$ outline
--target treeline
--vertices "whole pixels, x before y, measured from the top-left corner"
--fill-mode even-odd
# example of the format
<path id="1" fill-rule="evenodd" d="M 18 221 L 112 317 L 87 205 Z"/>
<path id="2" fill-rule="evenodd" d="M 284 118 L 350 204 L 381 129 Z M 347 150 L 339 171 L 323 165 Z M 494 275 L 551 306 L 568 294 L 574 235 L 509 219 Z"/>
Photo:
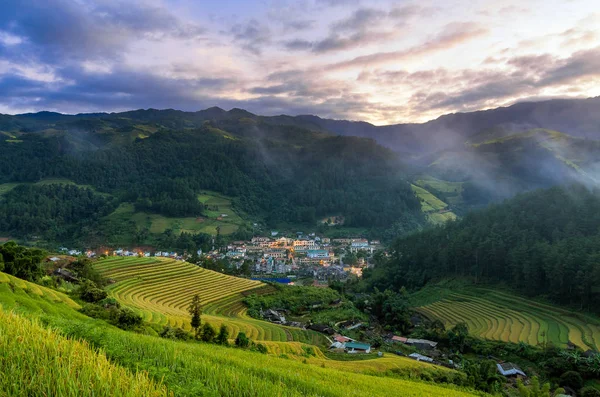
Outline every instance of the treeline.
<path id="1" fill-rule="evenodd" d="M 116 208 L 117 202 L 110 197 L 96 193 L 90 189 L 72 185 L 56 184 L 49 185 L 20 185 L 0 197 L 0 231 L 6 232 L 15 237 L 35 236 L 52 241 L 60 241 L 64 243 L 73 240 L 74 236 L 80 235 L 88 229 L 94 228 L 98 220 L 111 212 Z"/>
<path id="2" fill-rule="evenodd" d="M 350 137 L 336 137 L 313 133 L 294 127 L 279 127 L 275 132 L 261 124 L 248 126 L 241 120 L 230 120 L 224 125 L 215 122 L 193 130 L 175 131 L 160 130 L 147 138 L 121 143 L 120 139 L 126 135 L 115 132 L 106 135 L 115 142 L 106 144 L 97 150 L 82 150 L 82 141 L 96 142 L 102 135 L 91 132 L 71 135 L 45 137 L 28 134 L 19 135 L 20 143 L 0 142 L 0 156 L 11 160 L 0 165 L 0 182 L 34 182 L 44 178 L 67 178 L 79 183 L 93 186 L 99 191 L 112 194 L 121 202 L 133 202 L 138 210 L 172 216 L 201 216 L 204 208 L 196 197 L 201 190 L 213 190 L 236 198 L 234 204 L 251 216 L 264 218 L 271 225 L 282 223 L 299 223 L 314 224 L 321 217 L 337 214 L 344 215 L 347 226 L 387 229 L 398 219 L 411 226 L 424 224 L 419 202 L 400 172 L 403 167 L 396 155 L 369 139 Z M 13 194 L 32 193 L 20 190 Z M 218 128 L 228 128 L 233 134 Z"/>
<path id="3" fill-rule="evenodd" d="M 600 238 L 600 197 L 598 191 L 591 191 L 581 186 L 572 186 L 568 188 L 553 188 L 520 195 L 503 203 L 478 212 L 471 213 L 461 220 L 399 239 L 391 246 L 391 256 L 380 263 L 375 269 L 364 271 L 365 280 L 370 287 L 399 289 L 403 286 L 410 289 L 415 289 L 423 286 L 432 280 L 448 277 L 468 277 L 479 283 L 502 283 L 529 296 L 544 296 L 556 302 L 598 312 L 600 305 Z"/>

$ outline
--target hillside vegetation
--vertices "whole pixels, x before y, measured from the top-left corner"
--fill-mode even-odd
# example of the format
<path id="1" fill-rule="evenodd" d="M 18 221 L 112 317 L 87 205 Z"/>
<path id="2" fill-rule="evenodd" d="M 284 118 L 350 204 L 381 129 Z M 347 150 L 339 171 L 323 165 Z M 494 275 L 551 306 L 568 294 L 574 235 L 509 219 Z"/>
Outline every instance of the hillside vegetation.
<path id="1" fill-rule="evenodd" d="M 405 358 L 395 357 L 359 362 L 364 367 L 354 366 L 352 362 L 339 362 L 311 357 L 304 363 L 299 359 L 287 359 L 210 344 L 176 342 L 151 336 L 140 335 L 115 328 L 102 321 L 89 318 L 75 310 L 77 305 L 61 293 L 53 292 L 53 297 L 25 291 L 51 291 L 46 288 L 0 273 L 2 284 L 11 287 L 0 290 L 0 339 L 3 347 L 0 360 L 3 375 L 0 379 L 0 394 L 28 396 L 45 390 L 48 395 L 84 396 L 91 395 L 157 396 L 172 393 L 177 396 L 215 395 L 228 396 L 358 396 L 362 395 L 383 396 L 399 391 L 408 396 L 470 396 L 471 392 L 409 380 L 380 376 L 387 372 L 391 375 L 406 377 L 428 374 L 432 367 Z M 441 368 L 449 377 L 457 376 L 457 372 Z M 8 310 L 16 310 L 21 315 L 8 314 Z M 34 322 L 20 316 L 32 316 Z M 43 327 L 34 318 L 40 318 Z M 367 373 L 380 375 L 370 377 Z M 61 356 L 65 360 L 54 360 Z M 21 383 L 12 380 L 21 379 Z"/>
<path id="2" fill-rule="evenodd" d="M 597 312 L 600 307 L 600 270 L 598 266 L 600 239 L 600 195 L 580 186 L 572 186 L 568 188 L 555 188 L 524 194 L 488 209 L 468 214 L 464 219 L 400 239 L 393 244 L 391 257 L 373 270 L 365 272 L 365 278 L 369 284 L 381 288 L 420 288 L 432 280 L 449 277 L 470 277 L 475 283 L 506 284 L 529 297 L 545 297 L 557 303 Z"/>
<path id="3" fill-rule="evenodd" d="M 246 214 L 249 218 L 274 227 L 281 224 L 301 224 L 316 227 L 318 219 L 333 213 L 344 216 L 345 226 L 372 228 L 383 231 L 400 219 L 408 218 L 423 223 L 419 204 L 403 174 L 405 168 L 396 155 L 369 139 L 333 136 L 295 126 L 273 125 L 251 117 L 243 111 L 199 114 L 189 119 L 183 112 L 141 111 L 115 115 L 85 115 L 69 117 L 44 113 L 35 118 L 16 116 L 6 130 L 20 139 L 18 143 L 0 140 L 0 155 L 4 160 L 0 166 L 0 184 L 6 184 L 0 202 L 0 218 L 11 216 L 9 222 L 0 225 L 0 233 L 21 238 L 37 236 L 47 240 L 64 243 L 66 238 L 83 243 L 103 242 L 115 234 L 138 236 L 136 244 L 147 242 L 149 235 L 168 230 L 216 233 L 214 206 L 203 201 L 203 193 L 208 191 L 215 197 L 225 197 L 232 212 L 221 226 L 225 234 L 245 229 L 250 220 L 234 219 L 236 214 Z M 75 185 L 50 188 L 31 184 L 47 178 L 72 181 L 76 185 L 94 188 L 89 191 Z M 31 217 L 49 220 L 50 228 L 34 227 Z M 83 202 L 84 198 L 93 203 L 70 208 L 70 201 Z M 188 222 L 189 218 L 207 223 L 204 228 Z M 104 218 L 121 205 L 116 216 Z M 53 206 L 40 205 L 53 198 Z M 87 213 L 76 212 L 81 208 L 89 209 Z M 23 197 L 22 203 L 16 203 L 16 197 Z M 77 214 L 73 219 L 63 214 Z"/>
<path id="4" fill-rule="evenodd" d="M 433 285 L 425 288 L 417 293 L 416 302 L 421 296 L 430 301 L 416 309 L 431 320 L 440 319 L 448 329 L 462 322 L 466 323 L 471 334 L 486 339 L 515 343 L 524 342 L 534 346 L 550 344 L 565 348 L 569 342 L 584 350 L 600 350 L 600 318 L 563 309 L 559 307 L 538 302 L 494 289 L 470 287 L 442 286 Z"/>
<path id="5" fill-rule="evenodd" d="M 37 322 L 6 312 L 0 308 L 0 374 L 0 393 L 4 395 L 19 396 L 45 395 L 50 396 L 112 396 L 116 395 L 129 397 L 138 396 L 168 396 L 166 387 L 158 385 L 142 372 L 134 374 L 110 362 L 102 352 L 97 352 L 86 342 L 70 340 L 54 331 L 44 328 Z"/>

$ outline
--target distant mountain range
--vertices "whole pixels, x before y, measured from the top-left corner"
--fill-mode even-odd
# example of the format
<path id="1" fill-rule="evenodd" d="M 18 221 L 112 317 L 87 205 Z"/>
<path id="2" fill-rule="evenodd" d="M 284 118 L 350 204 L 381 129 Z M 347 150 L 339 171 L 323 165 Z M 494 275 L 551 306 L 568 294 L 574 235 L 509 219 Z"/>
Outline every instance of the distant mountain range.
<path id="1" fill-rule="evenodd" d="M 449 114 L 426 123 L 377 126 L 364 122 L 325 119 L 315 116 L 258 116 L 242 109 L 225 110 L 215 107 L 195 112 L 147 109 L 116 113 L 99 113 L 68 115 L 50 112 L 0 116 L 0 153 L 6 161 L 0 165 L 0 183 L 33 182 L 48 178 L 66 178 L 117 196 L 120 202 L 137 202 L 138 207 L 164 214 L 175 213 L 191 217 L 197 212 L 194 193 L 203 188 L 240 198 L 238 205 L 251 215 L 271 218 L 275 221 L 313 221 L 323 216 L 345 214 L 348 222 L 365 227 L 388 227 L 397 221 L 404 208 L 414 213 L 415 203 L 407 194 L 411 182 L 429 216 L 447 219 L 447 211 L 463 214 L 470 209 L 532 189 L 576 182 L 596 185 L 600 179 L 600 100 L 596 98 L 521 103 L 508 107 L 469 113 Z M 172 209 L 180 191 L 185 191 L 186 202 Z M 380 211 L 365 201 L 365 197 L 380 200 Z M 418 217 L 410 216 L 411 228 L 418 222 Z"/>

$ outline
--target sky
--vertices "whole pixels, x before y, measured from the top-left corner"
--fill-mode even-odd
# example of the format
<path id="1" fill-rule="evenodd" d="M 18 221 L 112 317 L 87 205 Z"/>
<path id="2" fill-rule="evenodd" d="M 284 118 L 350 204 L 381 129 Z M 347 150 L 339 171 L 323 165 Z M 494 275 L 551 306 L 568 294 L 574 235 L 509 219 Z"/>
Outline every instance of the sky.
<path id="1" fill-rule="evenodd" d="M 379 125 L 428 121 L 447 113 L 471 111 L 509 105 L 519 101 L 572 97 L 578 98 L 600 96 L 600 11 L 597 0 L 397 0 L 217 0 L 0 0 L 0 113 L 13 114 L 46 110 L 67 113 L 132 110 L 141 108 L 174 109 L 194 111 L 216 106 L 226 109 L 237 107 L 262 115 L 313 114 L 328 118 L 362 120 Z"/>

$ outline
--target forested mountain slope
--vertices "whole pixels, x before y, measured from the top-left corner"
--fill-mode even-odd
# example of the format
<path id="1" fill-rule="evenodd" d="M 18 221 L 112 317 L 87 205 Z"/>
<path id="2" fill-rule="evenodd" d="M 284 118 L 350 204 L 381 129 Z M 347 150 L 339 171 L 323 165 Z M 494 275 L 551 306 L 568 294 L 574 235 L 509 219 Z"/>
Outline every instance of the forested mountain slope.
<path id="1" fill-rule="evenodd" d="M 270 226 L 282 223 L 315 225 L 320 216 L 344 215 L 346 226 L 386 229 L 401 219 L 411 226 L 423 223 L 419 202 L 404 177 L 405 167 L 396 154 L 369 139 L 352 137 L 338 137 L 293 126 L 275 126 L 250 117 L 242 110 L 233 110 L 207 122 L 202 114 L 149 110 L 110 115 L 63 116 L 52 113 L 7 117 L 0 125 L 6 139 L 0 140 L 0 183 L 5 183 L 0 201 L 0 231 L 16 236 L 36 234 L 56 228 L 53 238 L 59 239 L 68 228 L 76 224 L 79 229 L 108 214 L 120 203 L 134 203 L 136 210 L 173 217 L 201 217 L 206 209 L 197 196 L 206 188 L 235 198 L 234 206 L 254 219 L 262 219 Z M 15 183 L 34 183 L 49 178 L 61 178 L 95 189 L 81 192 L 81 187 L 45 187 L 36 185 L 10 190 Z M 209 115 L 222 113 L 216 109 L 208 109 Z M 51 227 L 33 227 L 49 222 Z"/>
<path id="2" fill-rule="evenodd" d="M 555 302 L 598 312 L 600 305 L 600 199 L 598 191 L 591 191 L 581 185 L 531 192 L 481 211 L 470 213 L 462 220 L 399 239 L 393 244 L 391 257 L 375 269 L 365 272 L 365 278 L 372 287 L 384 288 L 419 288 L 433 280 L 450 277 L 467 277 L 480 284 L 503 284 L 529 296 L 547 297 Z"/>

